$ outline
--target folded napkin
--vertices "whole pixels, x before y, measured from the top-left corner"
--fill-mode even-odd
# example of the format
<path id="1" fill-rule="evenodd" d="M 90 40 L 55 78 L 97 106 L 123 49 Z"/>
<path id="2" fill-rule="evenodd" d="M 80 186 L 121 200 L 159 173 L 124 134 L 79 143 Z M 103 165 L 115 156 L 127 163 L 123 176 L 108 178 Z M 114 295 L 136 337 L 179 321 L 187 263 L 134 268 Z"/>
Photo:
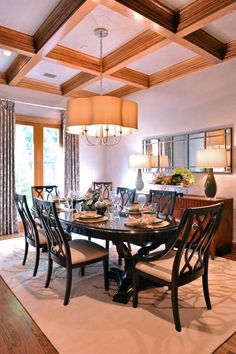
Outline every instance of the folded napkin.
<path id="1" fill-rule="evenodd" d="M 156 218 L 157 217 L 152 214 L 148 215 L 147 213 L 146 215 L 140 218 L 136 218 L 131 216 L 126 220 L 124 224 L 127 226 L 132 226 L 149 228 L 153 228 L 164 227 L 170 224 L 169 223 L 169 222 Z"/>

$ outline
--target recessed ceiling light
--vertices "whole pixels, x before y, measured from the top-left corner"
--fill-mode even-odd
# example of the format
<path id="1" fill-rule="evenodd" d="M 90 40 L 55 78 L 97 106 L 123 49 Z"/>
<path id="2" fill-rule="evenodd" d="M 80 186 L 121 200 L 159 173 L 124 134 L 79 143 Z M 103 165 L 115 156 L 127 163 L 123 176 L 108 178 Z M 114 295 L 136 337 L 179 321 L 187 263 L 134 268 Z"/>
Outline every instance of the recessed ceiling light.
<path id="1" fill-rule="evenodd" d="M 8 50 L 4 50 L 3 53 L 3 55 L 8 56 L 8 57 L 12 55 L 12 52 Z"/>

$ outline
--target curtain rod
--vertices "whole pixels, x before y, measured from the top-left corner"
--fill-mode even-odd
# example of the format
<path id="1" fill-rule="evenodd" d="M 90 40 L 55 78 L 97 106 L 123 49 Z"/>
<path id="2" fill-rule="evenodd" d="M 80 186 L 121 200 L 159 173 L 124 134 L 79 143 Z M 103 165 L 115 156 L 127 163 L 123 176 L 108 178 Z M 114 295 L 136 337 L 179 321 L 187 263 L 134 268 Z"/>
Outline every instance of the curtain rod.
<path id="1" fill-rule="evenodd" d="M 57 110 L 63 111 L 66 109 L 62 107 L 51 106 L 47 105 L 39 104 L 28 102 L 27 102 L 16 100 L 13 101 L 16 103 L 28 105 L 41 107 Z"/>

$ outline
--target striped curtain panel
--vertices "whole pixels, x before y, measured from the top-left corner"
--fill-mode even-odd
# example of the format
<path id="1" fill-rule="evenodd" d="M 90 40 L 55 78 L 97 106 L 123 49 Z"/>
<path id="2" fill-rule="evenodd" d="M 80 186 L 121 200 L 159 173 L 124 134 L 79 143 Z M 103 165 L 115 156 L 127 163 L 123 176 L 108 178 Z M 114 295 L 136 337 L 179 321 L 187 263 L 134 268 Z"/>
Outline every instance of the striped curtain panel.
<path id="1" fill-rule="evenodd" d="M 15 132 L 15 122 L 14 103 L 15 102 L 3 99 L 0 99 L 0 235 L 10 234 L 14 233 L 18 231 L 17 218 L 17 214 L 14 200 L 15 186 L 15 170 L 14 172 L 15 164 L 14 150 Z"/>
<path id="2" fill-rule="evenodd" d="M 64 161 L 64 188 L 65 196 L 67 196 L 70 191 L 79 192 L 80 184 L 80 169 L 79 162 L 80 164 L 79 153 L 79 135 L 67 134 L 65 130 L 66 126 L 65 125 L 65 110 L 61 114 L 63 134 Z"/>

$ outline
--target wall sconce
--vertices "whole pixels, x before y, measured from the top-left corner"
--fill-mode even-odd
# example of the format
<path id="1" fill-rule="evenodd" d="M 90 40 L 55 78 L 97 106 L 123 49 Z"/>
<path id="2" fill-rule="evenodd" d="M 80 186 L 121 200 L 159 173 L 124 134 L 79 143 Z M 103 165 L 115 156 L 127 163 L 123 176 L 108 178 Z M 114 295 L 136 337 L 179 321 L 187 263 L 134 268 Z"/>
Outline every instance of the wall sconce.
<path id="1" fill-rule="evenodd" d="M 202 168 L 206 168 L 208 169 L 208 173 L 206 181 L 204 185 L 204 187 L 205 193 L 208 198 L 214 198 L 216 194 L 217 190 L 217 187 L 213 171 L 213 168 L 219 168 L 226 167 L 227 163 L 226 156 L 226 150 L 221 148 L 217 148 L 219 149 L 211 149 L 197 150 L 196 155 L 196 166 Z"/>
<path id="2" fill-rule="evenodd" d="M 138 154 L 136 155 L 130 155 L 129 158 L 129 168 L 136 168 L 138 169 L 135 186 L 138 191 L 140 191 L 143 189 L 144 185 L 141 169 L 143 168 L 147 168 L 147 169 L 151 167 L 151 156 L 149 155 L 142 154 Z"/>

